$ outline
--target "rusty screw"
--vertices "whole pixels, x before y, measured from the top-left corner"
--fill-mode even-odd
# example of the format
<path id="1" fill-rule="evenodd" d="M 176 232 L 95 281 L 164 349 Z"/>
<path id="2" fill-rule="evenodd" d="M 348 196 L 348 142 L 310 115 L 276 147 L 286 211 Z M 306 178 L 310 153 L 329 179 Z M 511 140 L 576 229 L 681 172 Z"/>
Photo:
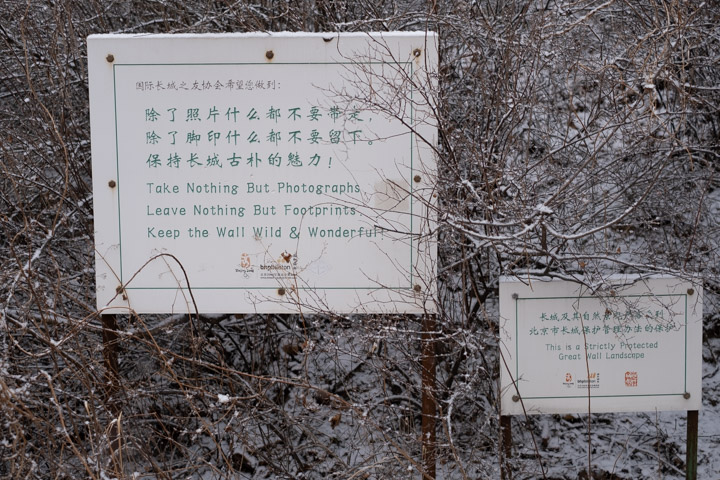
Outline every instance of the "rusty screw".
<path id="1" fill-rule="evenodd" d="M 413 179 L 417 183 L 421 182 L 421 176 L 419 175 L 415 175 Z"/>
<path id="2" fill-rule="evenodd" d="M 115 188 L 117 184 L 116 184 L 115 180 L 111 180 L 108 182 L 108 186 L 111 188 Z"/>
<path id="3" fill-rule="evenodd" d="M 417 48 L 413 50 L 413 54 L 415 57 L 419 57 L 421 54 L 421 50 L 418 48 Z"/>
<path id="4" fill-rule="evenodd" d="M 413 287 L 414 291 L 418 293 L 421 292 L 421 286 L 417 284 Z"/>
<path id="5" fill-rule="evenodd" d="M 114 61 L 114 55 L 112 54 L 108 54 L 106 57 L 106 61 L 109 63 L 113 63 Z"/>
<path id="6" fill-rule="evenodd" d="M 268 60 L 272 60 L 274 57 L 274 52 L 272 50 L 268 50 L 265 55 Z"/>
<path id="7" fill-rule="evenodd" d="M 687 290 L 687 294 L 691 296 L 696 292 L 693 291 L 695 290 L 691 288 Z"/>
<path id="8" fill-rule="evenodd" d="M 285 289 L 281 287 L 277 290 L 277 294 L 280 296 L 284 296 L 286 292 L 285 293 Z"/>
<path id="9" fill-rule="evenodd" d="M 517 395 L 513 395 L 512 397 L 512 401 L 514 402 L 518 402 L 520 399 L 521 398 Z"/>

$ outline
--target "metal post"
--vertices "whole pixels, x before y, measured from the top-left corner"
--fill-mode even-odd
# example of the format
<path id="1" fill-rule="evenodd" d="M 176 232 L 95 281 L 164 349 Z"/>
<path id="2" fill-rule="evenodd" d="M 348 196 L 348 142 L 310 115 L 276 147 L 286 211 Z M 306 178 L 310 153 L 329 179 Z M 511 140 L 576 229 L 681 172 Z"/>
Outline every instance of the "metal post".
<path id="1" fill-rule="evenodd" d="M 119 379 L 118 344 L 119 340 L 117 320 L 115 315 L 101 315 L 104 371 L 104 401 L 111 418 L 107 430 L 110 452 L 114 473 L 120 475 L 121 464 L 119 455 L 120 443 L 120 409 L 117 397 L 120 388 Z"/>
<path id="2" fill-rule="evenodd" d="M 511 456 L 512 441 L 511 424 L 511 416 L 505 415 L 500 415 L 500 436 L 501 440 L 500 451 L 500 468 L 501 480 L 511 480 L 512 476 L 512 472 L 508 460 Z"/>
<path id="3" fill-rule="evenodd" d="M 435 341 L 436 319 L 434 315 L 424 315 L 422 323 L 422 332 L 421 336 L 422 346 L 421 360 L 422 376 L 421 396 L 422 412 L 422 422 L 421 426 L 422 436 L 422 464 L 424 480 L 435 480 L 436 475 L 436 362 Z"/>
<path id="4" fill-rule="evenodd" d="M 698 437 L 698 410 L 692 410 L 687 412 L 687 439 L 686 462 L 686 480 L 697 480 L 697 459 Z"/>

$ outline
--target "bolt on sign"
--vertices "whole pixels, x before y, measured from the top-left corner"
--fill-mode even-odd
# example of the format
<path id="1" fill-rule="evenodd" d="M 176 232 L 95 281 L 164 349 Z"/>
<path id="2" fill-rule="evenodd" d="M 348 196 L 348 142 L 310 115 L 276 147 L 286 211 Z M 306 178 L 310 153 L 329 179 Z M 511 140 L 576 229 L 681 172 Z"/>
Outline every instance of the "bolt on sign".
<path id="1" fill-rule="evenodd" d="M 699 410 L 701 406 L 702 288 L 687 281 L 670 277 L 616 277 L 610 279 L 609 284 L 594 292 L 575 282 L 504 278 L 500 284 L 501 396 L 501 410 L 503 415 L 637 411 L 674 410 Z"/>
<path id="2" fill-rule="evenodd" d="M 347 313 L 382 312 L 434 312 L 436 244 L 434 238 L 436 126 L 431 115 L 437 68 L 437 39 L 434 33 L 322 34 L 93 35 L 88 38 L 98 310 L 109 313 L 131 310 L 142 313 L 187 312 L 295 312 L 332 311 Z"/>

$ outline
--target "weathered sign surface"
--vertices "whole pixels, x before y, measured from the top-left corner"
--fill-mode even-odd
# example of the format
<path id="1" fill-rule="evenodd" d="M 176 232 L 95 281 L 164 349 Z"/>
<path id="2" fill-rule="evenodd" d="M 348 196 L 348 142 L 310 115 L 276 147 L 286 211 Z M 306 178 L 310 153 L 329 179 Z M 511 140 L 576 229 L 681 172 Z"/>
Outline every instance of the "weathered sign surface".
<path id="1" fill-rule="evenodd" d="M 436 126 L 431 122 L 429 101 L 437 63 L 436 38 L 430 33 L 357 34 L 95 35 L 88 38 L 94 191 L 98 308 L 108 313 L 129 308 L 138 312 L 274 312 L 330 310 L 338 312 L 422 312 L 434 310 L 435 245 L 433 237 Z"/>
<path id="2" fill-rule="evenodd" d="M 701 405 L 702 293 L 701 287 L 676 278 L 664 277 L 638 279 L 616 277 L 612 286 L 594 295 L 579 284 L 564 281 L 508 280 L 500 283 L 501 350 L 503 358 L 501 365 L 502 414 L 571 413 L 670 410 L 699 410 Z"/>

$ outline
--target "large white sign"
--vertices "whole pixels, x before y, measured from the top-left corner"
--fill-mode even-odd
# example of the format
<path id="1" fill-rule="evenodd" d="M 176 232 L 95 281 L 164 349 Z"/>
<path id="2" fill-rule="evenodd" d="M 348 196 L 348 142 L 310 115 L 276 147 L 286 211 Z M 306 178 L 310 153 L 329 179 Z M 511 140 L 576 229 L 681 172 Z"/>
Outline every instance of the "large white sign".
<path id="1" fill-rule="evenodd" d="M 550 413 L 570 413 L 674 410 L 697 410 L 701 408 L 702 288 L 672 277 L 639 278 L 613 278 L 611 286 L 593 294 L 577 283 L 531 279 L 524 281 L 506 279 L 500 283 L 501 397 L 502 415 Z"/>
<path id="2" fill-rule="evenodd" d="M 130 309 L 139 312 L 229 312 L 432 312 L 435 287 L 434 195 L 436 128 L 429 113 L 437 61 L 436 36 L 426 33 L 369 34 L 95 35 L 88 37 L 98 309 L 108 313 Z"/>

